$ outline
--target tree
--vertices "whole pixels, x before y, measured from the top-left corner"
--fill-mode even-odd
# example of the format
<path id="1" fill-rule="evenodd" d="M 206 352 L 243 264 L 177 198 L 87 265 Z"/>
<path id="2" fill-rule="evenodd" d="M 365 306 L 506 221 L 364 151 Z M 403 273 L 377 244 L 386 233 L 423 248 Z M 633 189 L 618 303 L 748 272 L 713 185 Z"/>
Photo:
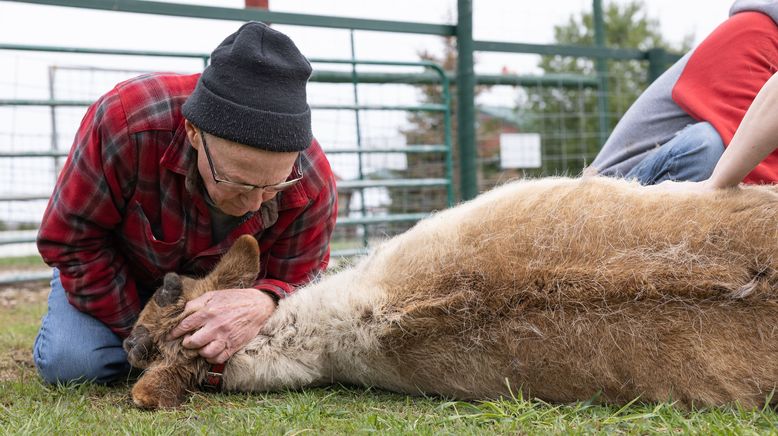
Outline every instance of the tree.
<path id="1" fill-rule="evenodd" d="M 409 127 L 402 130 L 408 144 L 444 144 L 444 122 L 442 113 L 413 112 L 408 115 Z M 411 190 L 405 189 L 392 192 L 392 202 L 401 205 L 392 212 L 421 212 L 446 208 L 446 193 L 436 188 L 422 188 Z M 435 177 L 444 177 L 443 154 L 420 154 L 418 155 L 408 155 L 408 169 L 401 173 L 402 177 L 414 178 Z M 452 37 L 443 37 L 443 56 L 427 51 L 419 52 L 419 60 L 434 62 L 448 72 L 456 72 L 457 60 L 456 40 Z M 459 189 L 458 153 L 459 149 L 457 139 L 458 123 L 457 119 L 458 107 L 457 95 L 455 83 L 451 83 L 449 90 L 450 97 L 452 156 L 453 163 L 452 182 L 456 193 Z M 439 84 L 419 85 L 421 104 L 438 104 L 443 102 L 443 87 Z M 478 123 L 477 132 L 478 137 L 500 128 L 493 123 Z M 476 96 L 485 89 L 482 85 L 475 88 Z"/>
<path id="2" fill-rule="evenodd" d="M 597 90 L 580 87 L 572 89 L 535 87 L 524 89 L 523 101 L 518 102 L 521 111 L 529 121 L 526 129 L 541 133 L 545 160 L 544 167 L 536 173 L 546 175 L 565 174 L 576 175 L 592 160 L 602 145 L 600 139 L 597 99 Z M 643 1 L 635 1 L 622 5 L 610 3 L 603 8 L 605 45 L 610 48 L 625 48 L 645 50 L 659 48 L 674 52 L 686 52 L 690 47 L 693 38 L 690 34 L 676 47 L 661 36 L 658 20 L 648 17 Z M 608 118 L 610 129 L 614 126 L 618 119 L 648 85 L 647 70 L 647 61 L 608 61 L 608 66 Z M 583 12 L 578 16 L 571 16 L 565 24 L 554 26 L 555 44 L 594 46 L 594 26 L 592 12 Z M 592 76 L 596 74 L 594 60 L 559 56 L 543 56 L 538 65 L 544 74 L 572 73 Z"/>
<path id="3" fill-rule="evenodd" d="M 580 86 L 574 88 L 530 86 L 521 89 L 516 111 L 521 131 L 541 133 L 544 158 L 543 168 L 512 173 L 499 167 L 499 147 L 485 147 L 483 139 L 497 136 L 505 126 L 504 120 L 479 115 L 477 126 L 479 189 L 483 191 L 499 181 L 522 175 L 576 175 L 592 160 L 601 146 L 599 127 L 597 89 Z M 647 16 L 643 2 L 636 0 L 623 5 L 611 3 L 603 8 L 606 47 L 647 50 L 658 47 L 673 52 L 682 52 L 689 49 L 692 37 L 688 35 L 677 48 L 661 37 L 658 21 Z M 608 120 L 611 128 L 647 85 L 647 61 L 608 61 Z M 429 188 L 405 189 L 391 190 L 392 204 L 390 211 L 394 213 L 420 212 L 440 207 L 444 201 L 441 193 Z M 402 131 L 408 144 L 436 144 L 442 141 L 442 115 L 434 113 L 416 112 L 408 115 L 409 127 Z M 594 25 L 591 11 L 570 16 L 566 23 L 554 27 L 554 39 L 556 44 L 594 46 Z M 590 59 L 558 56 L 542 56 L 538 65 L 544 74 L 574 74 L 596 77 L 595 62 Z M 408 169 L 395 173 L 396 178 L 442 177 L 442 157 L 438 155 L 408 155 Z M 421 59 L 438 63 L 448 71 L 455 71 L 457 56 L 454 38 L 443 38 L 443 56 L 424 51 L 418 55 Z M 437 85 L 421 85 L 421 103 L 441 103 L 441 87 Z M 452 132 L 455 167 L 458 161 L 456 154 L 457 108 L 456 93 L 452 82 Z M 458 171 L 454 169 L 454 186 L 458 188 Z M 476 95 L 485 88 L 479 86 L 476 90 Z"/>
<path id="4" fill-rule="evenodd" d="M 390 213 L 418 213 L 444 209 L 448 206 L 446 191 L 438 187 L 418 187 L 415 188 L 390 189 L 391 202 Z M 441 112 L 410 112 L 407 117 L 409 124 L 402 132 L 408 145 L 444 144 L 444 118 Z M 410 153 L 406 155 L 407 169 L 396 172 L 396 177 L 412 179 L 425 178 L 445 178 L 445 162 L 443 153 Z M 440 56 L 425 50 L 419 53 L 420 60 L 433 62 L 439 65 L 446 71 L 455 71 L 457 61 L 455 41 L 454 37 L 443 37 L 443 54 Z M 439 83 L 418 85 L 421 104 L 439 104 L 443 102 L 443 88 Z M 449 91 L 451 106 L 451 124 L 453 161 L 457 163 L 456 127 L 456 95 L 455 86 L 450 86 Z M 453 170 L 453 187 L 458 188 L 458 172 Z"/>

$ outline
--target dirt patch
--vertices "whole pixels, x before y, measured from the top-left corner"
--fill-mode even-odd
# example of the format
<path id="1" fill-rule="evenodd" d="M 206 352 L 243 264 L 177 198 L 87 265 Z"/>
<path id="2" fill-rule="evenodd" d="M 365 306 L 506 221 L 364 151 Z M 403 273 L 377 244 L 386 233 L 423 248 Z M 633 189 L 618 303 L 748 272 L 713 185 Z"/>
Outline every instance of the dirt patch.
<path id="1" fill-rule="evenodd" d="M 34 374 L 34 366 L 32 353 L 30 349 L 12 349 L 0 357 L 0 382 L 6 381 L 17 380 L 21 379 L 25 373 Z"/>
<path id="2" fill-rule="evenodd" d="M 40 316 L 45 307 L 50 287 L 48 281 L 37 281 L 0 285 L 0 349 L 0 381 L 23 380 L 36 375 L 32 355 L 33 327 L 39 323 Z M 13 330 L 5 330 L 3 326 L 8 328 Z"/>
<path id="3" fill-rule="evenodd" d="M 48 282 L 27 282 L 9 285 L 0 285 L 0 308 L 13 308 L 20 304 L 27 304 L 38 303 L 46 301 L 50 288 Z"/>

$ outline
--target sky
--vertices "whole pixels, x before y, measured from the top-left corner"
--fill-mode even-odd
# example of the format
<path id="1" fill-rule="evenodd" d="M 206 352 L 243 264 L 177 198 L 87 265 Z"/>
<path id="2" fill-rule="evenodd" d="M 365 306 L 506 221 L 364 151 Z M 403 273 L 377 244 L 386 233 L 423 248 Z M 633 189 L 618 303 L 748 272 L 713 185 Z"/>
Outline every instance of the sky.
<path id="1" fill-rule="evenodd" d="M 237 22 L 110 12 L 0 1 L 0 43 L 194 52 L 208 53 L 239 26 Z M 553 43 L 553 25 L 565 22 L 569 17 L 591 9 L 592 0 L 511 1 L 497 0 L 473 0 L 474 39 L 534 43 Z M 453 23 L 456 12 L 456 0 L 395 0 L 379 2 L 372 0 L 270 0 L 270 8 L 275 11 L 431 23 Z M 102 56 L 98 61 L 82 56 L 0 52 L 0 66 L 11 66 L 0 69 L 0 97 L 20 94 L 20 87 L 34 88 L 39 81 L 33 77 L 45 69 L 18 65 L 26 60 L 72 65 L 81 63 L 111 66 L 121 65 L 141 70 L 196 70 L 202 67 L 199 62 L 155 58 L 123 60 Z M 726 17 L 731 0 L 645 0 L 648 16 L 659 20 L 661 29 L 667 40 L 678 45 L 685 36 L 692 35 L 696 44 Z M 380 32 L 356 31 L 354 35 L 356 56 L 361 59 L 417 61 L 419 51 L 441 52 L 442 44 L 440 37 Z M 351 53 L 349 30 L 276 25 L 278 29 L 290 35 L 306 56 L 317 58 L 348 58 Z M 476 53 L 476 72 L 495 75 L 504 68 L 520 74 L 537 73 L 537 57 L 533 55 L 517 55 L 498 53 Z M 225 0 L 218 2 L 203 0 L 178 0 L 182 2 L 240 8 L 244 0 Z M 481 97 L 491 104 L 510 104 L 510 97 L 486 94 Z M 46 86 L 38 86 L 39 93 L 48 91 Z M 613 0 L 622 4 L 626 0 Z"/>
<path id="2" fill-rule="evenodd" d="M 207 53 L 241 25 L 237 22 L 134 14 L 26 4 L 0 0 L 0 43 Z M 49 98 L 48 73 L 51 66 L 56 66 L 55 95 L 62 99 L 95 99 L 120 81 L 144 71 L 198 72 L 202 67 L 202 61 L 190 60 L 0 51 L 0 98 Z M 553 43 L 553 25 L 566 22 L 569 17 L 591 9 L 592 0 L 554 0 L 542 1 L 473 0 L 474 39 L 534 43 Z M 431 23 L 454 23 L 456 0 L 270 0 L 270 8 L 275 11 Z M 690 34 L 696 44 L 726 18 L 731 0 L 645 0 L 648 16 L 659 20 L 661 31 L 670 42 L 677 44 Z M 442 44 L 440 37 L 379 32 L 355 31 L 354 35 L 356 58 L 371 60 L 416 61 L 420 51 L 441 52 Z M 0 108 L 0 150 L 19 149 L 47 149 L 50 145 L 50 112 L 48 108 Z M 288 34 L 307 57 L 314 58 L 350 58 L 350 31 L 344 30 L 275 25 L 277 29 Z M 19 180 L 28 180 L 23 185 L 32 193 L 49 192 L 55 177 L 53 167 L 40 167 L 40 161 L 16 160 L 12 163 L 0 161 L 0 195 L 18 191 Z M 325 112 L 314 113 L 314 132 L 325 147 L 354 146 L 355 130 L 354 115 L 345 111 Z M 398 145 L 404 139 L 397 128 L 405 122 L 405 113 L 384 113 L 364 115 L 361 128 L 364 139 L 375 145 Z M 476 72 L 497 75 L 503 67 L 520 74 L 536 74 L 537 56 L 476 53 Z M 413 104 L 419 93 L 414 87 L 360 87 L 360 102 L 379 104 Z M 349 86 L 313 84 L 308 87 L 312 103 L 352 103 L 353 93 Z M 57 110 L 58 148 L 67 150 L 85 108 Z M 509 105 L 516 101 L 515 89 L 499 87 L 478 97 L 481 104 Z M 333 158 L 333 165 L 346 179 L 351 176 L 355 165 L 352 157 Z M 242 7 L 243 0 L 178 0 L 182 3 Z M 20 205 L 12 210 L 24 217 L 39 215 L 39 205 L 25 213 Z M 119 69 L 128 71 L 105 71 L 83 70 L 83 66 Z M 376 162 L 377 166 L 402 165 L 402 162 Z M 8 213 L 0 204 L 0 218 Z M 336 69 L 331 66 L 313 65 L 321 69 Z"/>
<path id="3" fill-rule="evenodd" d="M 240 24 L 234 22 L 83 10 L 72 8 L 33 5 L 0 0 L 0 42 L 16 43 L 208 52 Z M 478 40 L 494 40 L 536 43 L 551 43 L 553 25 L 564 22 L 569 16 L 591 8 L 591 0 L 514 1 L 494 0 L 473 0 L 474 37 Z M 372 0 L 270 0 L 270 8 L 275 11 L 434 23 L 452 23 L 456 12 L 456 0 L 395 0 L 379 2 Z M 648 15 L 659 19 L 662 31 L 670 41 L 679 42 L 685 35 L 694 34 L 697 42 L 726 18 L 731 0 L 646 0 Z M 437 37 L 357 31 L 356 40 L 357 57 L 413 60 L 420 49 L 439 49 L 440 43 Z M 308 57 L 345 57 L 350 54 L 348 31 L 328 29 L 308 29 L 297 26 L 279 26 L 278 29 L 288 33 Z M 241 7 L 243 0 L 204 1 L 180 0 L 181 3 L 216 4 L 225 7 Z M 510 60 L 493 61 L 483 53 L 480 68 L 494 70 Z"/>

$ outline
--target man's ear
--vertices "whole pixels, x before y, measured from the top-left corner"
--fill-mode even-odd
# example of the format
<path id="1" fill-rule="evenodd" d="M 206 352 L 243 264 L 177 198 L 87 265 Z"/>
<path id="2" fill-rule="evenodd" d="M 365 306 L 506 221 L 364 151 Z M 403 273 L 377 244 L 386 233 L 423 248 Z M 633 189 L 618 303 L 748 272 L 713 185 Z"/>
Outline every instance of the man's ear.
<path id="1" fill-rule="evenodd" d="M 207 278 L 212 281 L 213 285 L 216 289 L 241 288 L 251 287 L 259 273 L 259 247 L 255 238 L 250 235 L 242 235 L 222 258 Z"/>
<path id="2" fill-rule="evenodd" d="M 196 140 L 196 137 L 199 136 L 199 131 L 194 124 L 193 124 L 187 119 L 185 119 L 185 130 L 189 141 L 191 145 L 194 149 L 199 150 L 200 144 L 199 140 Z"/>

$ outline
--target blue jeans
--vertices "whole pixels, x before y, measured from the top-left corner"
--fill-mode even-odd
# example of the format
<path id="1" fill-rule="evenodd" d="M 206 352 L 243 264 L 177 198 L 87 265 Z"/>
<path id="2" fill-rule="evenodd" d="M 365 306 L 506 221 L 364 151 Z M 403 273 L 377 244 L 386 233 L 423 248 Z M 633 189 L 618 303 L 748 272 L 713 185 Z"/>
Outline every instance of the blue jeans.
<path id="1" fill-rule="evenodd" d="M 93 381 L 97 383 L 105 384 L 116 381 L 126 376 L 130 369 L 126 354 L 122 347 L 122 339 L 111 331 L 105 324 L 90 315 L 80 312 L 69 303 L 60 280 L 59 270 L 54 269 L 51 284 L 51 290 L 48 301 L 48 311 L 43 317 L 41 327 L 35 340 L 33 348 L 34 361 L 40 375 L 46 383 L 65 383 L 73 381 Z"/>
<path id="2" fill-rule="evenodd" d="M 654 185 L 666 180 L 681 181 L 700 181 L 708 179 L 724 151 L 724 144 L 718 132 L 707 122 L 700 122 L 688 126 L 680 131 L 675 137 L 655 150 L 629 171 L 625 178 L 630 179 L 635 179 L 644 185 Z"/>

